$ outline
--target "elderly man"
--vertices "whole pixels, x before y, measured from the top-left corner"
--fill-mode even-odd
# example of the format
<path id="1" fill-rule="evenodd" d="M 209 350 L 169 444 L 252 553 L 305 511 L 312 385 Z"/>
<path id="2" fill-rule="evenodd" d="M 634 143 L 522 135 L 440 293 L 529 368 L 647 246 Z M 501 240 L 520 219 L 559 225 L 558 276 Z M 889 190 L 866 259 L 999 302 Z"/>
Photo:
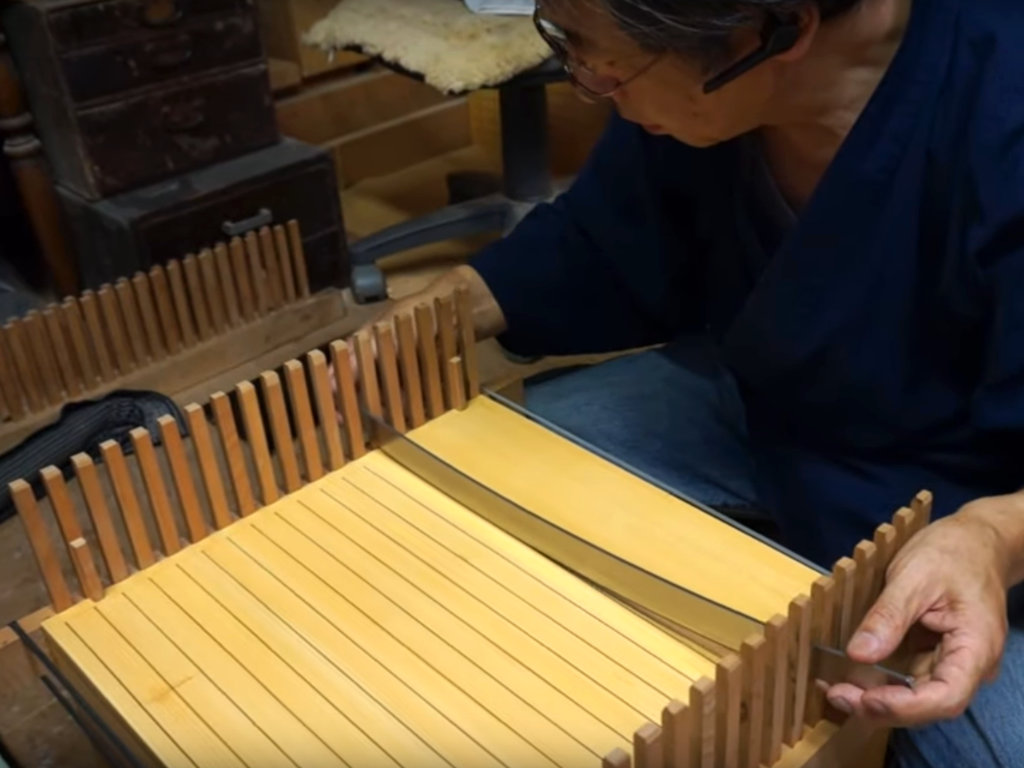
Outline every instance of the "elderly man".
<path id="1" fill-rule="evenodd" d="M 744 518 L 766 512 L 778 525 L 785 544 L 828 565 L 921 487 L 935 491 L 940 519 L 911 542 L 890 569 L 887 589 L 847 649 L 862 661 L 882 661 L 915 624 L 936 635 L 934 669 L 914 689 L 833 687 L 828 696 L 837 708 L 898 727 L 891 758 L 897 766 L 1024 766 L 1024 620 L 1007 602 L 1024 575 L 1024 337 L 1024 3 L 1009 0 L 542 0 L 536 23 L 585 96 L 613 99 L 619 112 L 573 188 L 553 204 L 540 206 L 513 233 L 409 302 L 465 284 L 473 291 L 478 332 L 525 356 L 662 347 L 530 386 L 529 407 L 678 490 Z"/>

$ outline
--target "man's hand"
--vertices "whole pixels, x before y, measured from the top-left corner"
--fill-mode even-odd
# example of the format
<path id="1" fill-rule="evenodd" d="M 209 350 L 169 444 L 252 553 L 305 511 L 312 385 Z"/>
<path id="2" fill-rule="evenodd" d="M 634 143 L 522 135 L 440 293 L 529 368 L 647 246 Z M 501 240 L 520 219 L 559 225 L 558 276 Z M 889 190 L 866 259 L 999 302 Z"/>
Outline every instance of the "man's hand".
<path id="1" fill-rule="evenodd" d="M 996 678 L 1007 634 L 1006 595 L 1024 559 L 1024 497 L 1016 495 L 982 499 L 965 506 L 957 514 L 940 520 L 920 532 L 898 554 L 888 569 L 885 589 L 848 644 L 847 653 L 859 663 L 882 663 L 898 649 L 909 633 L 926 631 L 938 640 L 926 670 L 915 669 L 916 684 L 913 690 L 889 685 L 866 692 L 850 684 L 837 684 L 828 690 L 828 701 L 838 709 L 892 727 L 909 727 L 957 717 L 963 713 L 981 685 Z"/>

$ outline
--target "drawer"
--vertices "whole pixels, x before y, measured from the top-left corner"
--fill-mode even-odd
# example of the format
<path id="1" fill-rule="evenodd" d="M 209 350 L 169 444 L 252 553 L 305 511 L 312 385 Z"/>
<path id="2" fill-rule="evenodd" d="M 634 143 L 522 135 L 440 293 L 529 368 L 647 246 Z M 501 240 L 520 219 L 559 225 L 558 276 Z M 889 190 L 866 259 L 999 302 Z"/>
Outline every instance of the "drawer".
<path id="1" fill-rule="evenodd" d="M 286 174 L 254 184 L 241 185 L 218 195 L 208 197 L 176 210 L 170 215 L 151 218 L 140 227 L 140 236 L 145 242 L 151 263 L 162 263 L 194 248 L 196 242 L 211 242 L 225 239 L 224 224 L 236 225 L 249 221 L 256 223 L 284 223 L 293 218 L 299 220 L 304 234 L 311 237 L 337 226 L 336 196 L 332 193 L 337 181 L 330 177 L 334 166 L 328 162 L 300 169 L 294 169 Z M 259 216 L 265 210 L 267 217 Z"/>
<path id="2" fill-rule="evenodd" d="M 311 285 L 316 288 L 347 284 L 349 268 L 342 216 L 331 155 L 318 148 L 286 138 L 271 147 L 155 184 L 99 201 L 88 200 L 63 187 L 57 187 L 74 236 L 80 271 L 87 288 L 152 267 L 227 238 L 224 224 L 248 221 L 251 227 L 297 219 L 302 233 Z"/>
<path id="3" fill-rule="evenodd" d="M 100 196 L 106 196 L 235 156 L 271 144 L 278 139 L 265 64 L 236 71 L 217 74 L 184 86 L 155 91 L 104 106 L 78 110 L 77 121 L 86 162 L 91 172 L 93 186 Z"/>
<path id="4" fill-rule="evenodd" d="M 133 36 L 144 36 L 184 27 L 210 16 L 232 12 L 254 15 L 253 0 L 108 0 L 104 2 L 75 5 L 65 8 L 56 8 L 49 13 L 49 27 L 57 49 L 63 51 L 109 43 L 121 38 Z"/>
<path id="5" fill-rule="evenodd" d="M 249 13 L 213 17 L 191 22 L 179 28 L 63 54 L 60 58 L 61 66 L 71 99 L 76 103 L 86 102 L 138 88 L 160 84 L 173 79 L 224 67 L 258 61 L 262 55 L 262 46 L 254 15 Z"/>

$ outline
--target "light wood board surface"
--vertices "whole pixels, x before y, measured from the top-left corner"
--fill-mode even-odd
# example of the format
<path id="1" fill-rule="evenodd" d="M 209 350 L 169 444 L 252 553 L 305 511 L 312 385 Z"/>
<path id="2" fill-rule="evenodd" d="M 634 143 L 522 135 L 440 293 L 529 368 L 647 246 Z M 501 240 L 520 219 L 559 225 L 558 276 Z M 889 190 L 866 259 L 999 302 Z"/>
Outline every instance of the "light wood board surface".
<path id="1" fill-rule="evenodd" d="M 693 680 L 715 674 L 712 663 L 473 514 L 379 452 L 374 452 L 109 589 L 103 601 L 84 602 L 46 622 L 44 630 L 66 664 L 70 662 L 102 697 L 100 704 L 135 733 L 157 761 L 168 766 L 387 766 L 595 765 L 614 748 L 629 749 L 633 733 L 647 721 L 658 722 L 668 700 L 686 697 Z"/>
<path id="2" fill-rule="evenodd" d="M 629 562 L 634 563 L 686 589 L 764 623 L 777 614 L 786 615 L 793 597 L 810 592 L 811 584 L 820 575 L 800 563 L 529 420 L 485 397 L 475 399 L 466 410 L 449 412 L 410 434 L 412 439 L 492 490 Z"/>

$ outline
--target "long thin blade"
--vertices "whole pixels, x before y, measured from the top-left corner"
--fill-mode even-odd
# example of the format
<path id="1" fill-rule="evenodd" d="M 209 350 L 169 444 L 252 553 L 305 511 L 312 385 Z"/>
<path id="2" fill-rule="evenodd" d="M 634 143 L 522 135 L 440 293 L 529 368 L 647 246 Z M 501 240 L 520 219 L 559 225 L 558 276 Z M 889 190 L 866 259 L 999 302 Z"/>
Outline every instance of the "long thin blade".
<path id="1" fill-rule="evenodd" d="M 368 415 L 368 419 L 376 431 L 381 451 L 401 465 L 491 523 L 565 568 L 673 630 L 690 638 L 720 654 L 726 650 L 738 650 L 742 641 L 763 628 L 756 620 L 687 590 L 602 549 L 515 503 L 463 473 L 382 421 Z"/>

